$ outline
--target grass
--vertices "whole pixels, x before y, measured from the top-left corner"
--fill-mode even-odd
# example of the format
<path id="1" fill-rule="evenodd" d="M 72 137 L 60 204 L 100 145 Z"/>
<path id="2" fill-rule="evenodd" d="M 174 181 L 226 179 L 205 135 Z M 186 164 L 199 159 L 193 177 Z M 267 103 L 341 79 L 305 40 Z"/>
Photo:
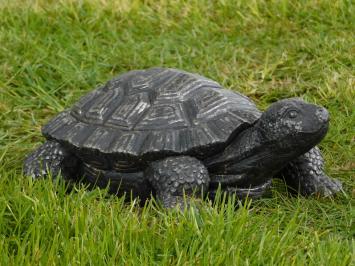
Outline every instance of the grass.
<path id="1" fill-rule="evenodd" d="M 0 240 L 0 265 L 147 265 L 151 264 L 174 265 L 306 265 L 350 265 L 355 262 L 354 195 L 355 160 L 354 136 L 355 128 L 354 100 L 355 96 L 354 55 L 355 9 L 352 1 L 289 1 L 285 0 L 273 1 L 226 0 L 222 1 L 195 0 L 125 1 L 94 0 L 90 1 L 39 1 L 0 0 Z M 24 155 L 44 141 L 39 129 L 55 114 L 67 108 L 86 92 L 118 74 L 133 69 L 145 68 L 156 65 L 174 67 L 200 73 L 219 82 L 229 89 L 240 91 L 254 100 L 261 109 L 281 98 L 299 96 L 308 101 L 327 107 L 331 114 L 330 132 L 320 146 L 325 156 L 327 172 L 344 183 L 345 193 L 334 198 L 325 199 L 288 197 L 282 189 L 275 189 L 271 197 L 241 205 L 237 208 L 234 198 L 221 198 L 215 203 L 203 202 L 199 213 L 161 210 L 153 201 L 140 208 L 135 201 L 126 205 L 121 198 L 108 196 L 101 190 L 88 191 L 80 187 L 66 195 L 63 184 L 44 180 L 34 182 L 20 174 Z"/>

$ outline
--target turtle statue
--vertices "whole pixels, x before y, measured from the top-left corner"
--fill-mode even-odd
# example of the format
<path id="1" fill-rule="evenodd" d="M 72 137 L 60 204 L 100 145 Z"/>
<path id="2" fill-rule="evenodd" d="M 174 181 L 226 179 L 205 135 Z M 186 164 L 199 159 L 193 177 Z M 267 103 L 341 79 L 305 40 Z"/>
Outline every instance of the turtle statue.
<path id="1" fill-rule="evenodd" d="M 167 68 L 150 68 L 152 69 L 130 71 L 115 78 L 81 98 L 73 107 L 60 113 L 42 128 L 42 133 L 47 141 L 27 157 L 24 164 L 24 174 L 36 178 L 50 175 L 68 180 L 81 180 L 93 185 L 109 189 L 110 192 L 118 194 L 129 193 L 131 197 L 139 197 L 144 200 L 153 195 L 166 207 L 173 207 L 182 204 L 192 196 L 214 196 L 218 188 L 225 192 L 235 194 L 239 199 L 261 197 L 270 187 L 272 178 L 282 178 L 291 189 L 303 195 L 317 194 L 323 196 L 329 196 L 341 190 L 342 186 L 339 181 L 328 177 L 323 171 L 324 161 L 317 145 L 327 133 L 329 116 L 325 108 L 307 103 L 298 98 L 285 99 L 275 102 L 264 112 L 259 111 L 254 103 L 246 96 L 223 88 L 216 82 L 202 76 L 180 70 Z"/>

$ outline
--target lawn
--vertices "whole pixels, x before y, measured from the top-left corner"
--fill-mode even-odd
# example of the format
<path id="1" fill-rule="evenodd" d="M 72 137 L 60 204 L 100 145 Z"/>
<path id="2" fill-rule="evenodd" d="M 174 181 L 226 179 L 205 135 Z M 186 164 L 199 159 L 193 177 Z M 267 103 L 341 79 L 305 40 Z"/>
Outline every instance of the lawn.
<path id="1" fill-rule="evenodd" d="M 0 265 L 252 265 L 349 265 L 355 263 L 354 193 L 355 175 L 355 67 L 355 9 L 352 1 L 305 1 L 195 0 L 189 1 L 171 0 L 123 0 L 119 1 L 99 0 L 86 1 L 64 0 L 58 1 L 0 0 Z M 63 183 L 44 180 L 35 182 L 21 174 L 24 155 L 44 141 L 39 130 L 49 119 L 75 102 L 80 96 L 115 76 L 128 70 L 146 68 L 152 66 L 167 66 L 199 73 L 215 80 L 231 90 L 239 91 L 253 99 L 262 111 L 271 103 L 279 99 L 296 96 L 328 108 L 331 115 L 331 123 L 329 133 L 319 146 L 325 155 L 327 173 L 343 182 L 344 192 L 333 198 L 317 198 L 289 197 L 281 184 L 276 184 L 270 196 L 261 200 L 238 203 L 233 197 L 225 198 L 222 194 L 218 201 L 201 203 L 199 212 L 164 210 L 150 200 L 143 209 L 134 201 L 127 203 L 98 189 L 90 191 L 79 185 L 67 195 Z"/>

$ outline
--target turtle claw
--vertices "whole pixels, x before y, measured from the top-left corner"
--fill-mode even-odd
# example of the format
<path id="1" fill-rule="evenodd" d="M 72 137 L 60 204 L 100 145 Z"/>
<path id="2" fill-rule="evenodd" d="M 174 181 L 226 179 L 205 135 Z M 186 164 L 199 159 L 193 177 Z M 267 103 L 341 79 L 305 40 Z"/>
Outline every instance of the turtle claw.
<path id="1" fill-rule="evenodd" d="M 316 183 L 314 185 L 314 192 L 312 193 L 325 197 L 329 197 L 341 191 L 342 191 L 342 184 L 339 180 L 333 179 L 325 175 L 321 176 L 320 176 Z"/>
<path id="2" fill-rule="evenodd" d="M 162 204 L 165 208 L 172 209 L 177 207 L 177 208 L 182 210 L 189 205 L 185 201 L 183 197 L 179 196 L 165 195 L 167 196 L 165 196 L 161 198 Z"/>
<path id="3" fill-rule="evenodd" d="M 161 202 L 164 208 L 172 210 L 174 209 L 183 212 L 187 210 L 193 210 L 195 213 L 199 213 L 200 202 L 199 199 L 196 199 L 192 200 L 191 197 L 184 195 L 186 196 L 163 195 L 165 196 L 161 197 Z"/>
<path id="4" fill-rule="evenodd" d="M 321 197 L 328 197 L 332 196 L 341 191 L 342 191 L 342 184 L 339 180 L 333 179 L 325 175 L 322 175 L 304 180 L 302 184 L 299 184 L 299 186 L 297 192 L 305 196 L 311 196 L 313 195 Z"/>

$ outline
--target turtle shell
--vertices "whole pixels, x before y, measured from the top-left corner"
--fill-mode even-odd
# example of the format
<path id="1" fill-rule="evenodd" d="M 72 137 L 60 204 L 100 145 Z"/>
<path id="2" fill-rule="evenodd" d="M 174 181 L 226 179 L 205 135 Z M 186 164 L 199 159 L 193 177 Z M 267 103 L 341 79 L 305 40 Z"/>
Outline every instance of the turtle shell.
<path id="1" fill-rule="evenodd" d="M 169 155 L 188 154 L 199 158 L 208 156 L 224 148 L 233 136 L 252 124 L 260 117 L 260 112 L 252 101 L 246 97 L 238 93 L 223 89 L 218 83 L 202 76 L 174 69 L 160 68 L 130 71 L 110 81 L 82 97 L 73 107 L 60 113 L 46 125 L 42 129 L 43 135 L 49 139 L 54 139 L 80 152 L 91 153 L 95 151 L 109 156 L 113 155 L 124 158 L 131 157 L 142 160 L 160 158 Z"/>

